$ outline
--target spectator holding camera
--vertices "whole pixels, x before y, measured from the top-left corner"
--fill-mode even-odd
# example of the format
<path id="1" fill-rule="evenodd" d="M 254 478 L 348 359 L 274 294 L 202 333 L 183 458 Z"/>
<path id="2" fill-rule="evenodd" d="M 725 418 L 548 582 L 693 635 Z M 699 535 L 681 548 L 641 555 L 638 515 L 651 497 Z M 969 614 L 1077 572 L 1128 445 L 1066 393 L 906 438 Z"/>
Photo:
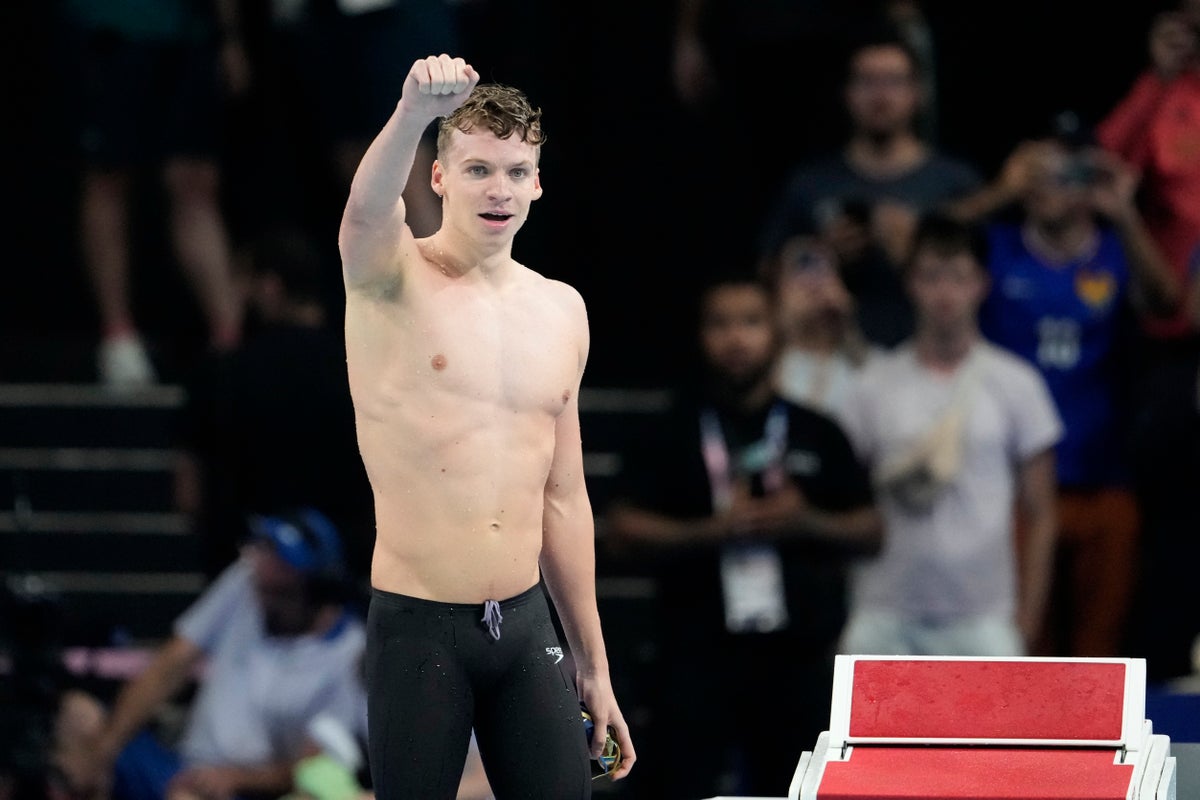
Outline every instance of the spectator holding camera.
<path id="1" fill-rule="evenodd" d="M 866 340 L 857 321 L 855 303 L 839 272 L 836 253 L 830 245 L 812 231 L 803 231 L 788 238 L 764 266 L 764 277 L 775 296 L 782 345 L 775 368 L 776 388 L 786 400 L 815 409 L 835 419 L 840 417 L 859 373 L 870 358 L 882 351 Z"/>
<path id="2" fill-rule="evenodd" d="M 1144 319 L 1163 318 L 1179 306 L 1180 285 L 1144 223 L 1135 203 L 1137 173 L 1113 154 L 1095 146 L 1072 113 L 1059 114 L 1051 136 L 1020 145 L 1007 160 L 995 182 L 976 197 L 975 214 L 1010 203 L 1015 216 L 994 219 L 988 227 L 988 265 L 993 284 L 980 316 L 984 336 L 1033 363 L 1045 380 L 1064 423 L 1064 436 L 1056 448 L 1059 530 L 1055 601 L 1050 602 L 1037 650 L 1056 655 L 1113 656 L 1122 652 L 1136 572 L 1139 512 L 1131 481 L 1128 447 L 1128 352 L 1131 312 Z"/>

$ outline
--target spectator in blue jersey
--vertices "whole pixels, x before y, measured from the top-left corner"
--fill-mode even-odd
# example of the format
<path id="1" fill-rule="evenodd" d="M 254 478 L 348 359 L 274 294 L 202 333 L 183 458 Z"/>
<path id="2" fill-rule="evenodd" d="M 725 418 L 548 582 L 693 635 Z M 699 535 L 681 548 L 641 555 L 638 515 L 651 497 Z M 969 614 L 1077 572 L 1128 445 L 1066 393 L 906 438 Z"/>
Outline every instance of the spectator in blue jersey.
<path id="1" fill-rule="evenodd" d="M 792 232 L 816 225 L 836 251 L 844 282 L 856 301 L 860 328 L 871 343 L 891 348 L 913 333 L 913 311 L 899 274 L 919 215 L 977 190 L 982 180 L 969 163 L 938 151 L 918 134 L 917 121 L 924 102 L 920 59 L 900 33 L 887 26 L 867 30 L 850 48 L 843 97 L 851 128 L 849 138 L 837 152 L 805 162 L 790 175 L 767 216 L 760 243 L 763 258 L 777 251 Z"/>
<path id="2" fill-rule="evenodd" d="M 1049 605 L 1038 650 L 1055 655 L 1112 656 L 1124 651 L 1126 621 L 1135 583 L 1140 515 L 1130 473 L 1124 370 L 1134 315 L 1171 314 L 1180 301 L 1181 289 L 1161 251 L 1150 236 L 1135 205 L 1136 174 L 1114 155 L 1093 145 L 1073 114 L 1063 113 L 1049 137 L 1020 145 L 1004 165 L 997 180 L 975 198 L 974 215 L 991 212 L 988 261 L 993 287 L 980 315 L 984 335 L 1035 364 L 1045 379 L 1064 423 L 1065 433 L 1057 448 L 1059 536 L 1055 599 Z"/>

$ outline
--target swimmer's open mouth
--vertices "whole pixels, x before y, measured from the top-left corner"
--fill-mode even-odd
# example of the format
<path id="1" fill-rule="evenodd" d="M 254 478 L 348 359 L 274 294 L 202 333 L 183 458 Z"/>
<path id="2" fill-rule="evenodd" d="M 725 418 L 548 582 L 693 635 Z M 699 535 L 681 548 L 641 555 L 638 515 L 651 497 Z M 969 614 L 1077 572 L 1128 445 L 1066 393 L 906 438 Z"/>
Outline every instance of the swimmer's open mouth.
<path id="1" fill-rule="evenodd" d="M 488 213 L 486 212 L 479 215 L 487 220 L 492 221 L 501 222 L 511 218 L 511 214 Z"/>

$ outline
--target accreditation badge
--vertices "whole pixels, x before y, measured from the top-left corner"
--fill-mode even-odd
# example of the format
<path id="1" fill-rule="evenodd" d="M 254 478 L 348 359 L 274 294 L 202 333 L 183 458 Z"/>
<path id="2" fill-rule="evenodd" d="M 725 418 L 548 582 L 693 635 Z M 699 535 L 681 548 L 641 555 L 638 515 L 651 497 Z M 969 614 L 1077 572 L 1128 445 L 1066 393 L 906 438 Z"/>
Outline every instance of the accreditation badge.
<path id="1" fill-rule="evenodd" d="M 782 561 L 776 548 L 763 544 L 725 546 L 721 552 L 720 567 L 726 626 L 731 633 L 765 633 L 778 631 L 786 627 L 789 621 L 785 594 Z"/>

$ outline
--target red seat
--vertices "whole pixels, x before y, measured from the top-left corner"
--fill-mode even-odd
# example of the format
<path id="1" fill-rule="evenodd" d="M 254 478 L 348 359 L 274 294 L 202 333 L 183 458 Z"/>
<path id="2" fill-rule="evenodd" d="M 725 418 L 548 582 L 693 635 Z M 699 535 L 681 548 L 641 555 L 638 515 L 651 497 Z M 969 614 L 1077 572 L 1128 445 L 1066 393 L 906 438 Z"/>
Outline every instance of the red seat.
<path id="1" fill-rule="evenodd" d="M 1113 751 L 1095 749 L 1061 750 L 1023 748 L 859 746 L 849 761 L 827 763 L 819 794 L 820 800 L 927 800 L 931 798 L 956 798 L 960 800 L 1125 800 L 1134 771 L 1132 764 L 1115 764 Z"/>
<path id="2" fill-rule="evenodd" d="M 859 660 L 854 661 L 848 738 L 852 740 L 982 740 L 1087 742 L 1120 744 L 1131 731 L 1124 730 L 1126 682 L 1131 665 L 1121 662 L 950 660 Z"/>

